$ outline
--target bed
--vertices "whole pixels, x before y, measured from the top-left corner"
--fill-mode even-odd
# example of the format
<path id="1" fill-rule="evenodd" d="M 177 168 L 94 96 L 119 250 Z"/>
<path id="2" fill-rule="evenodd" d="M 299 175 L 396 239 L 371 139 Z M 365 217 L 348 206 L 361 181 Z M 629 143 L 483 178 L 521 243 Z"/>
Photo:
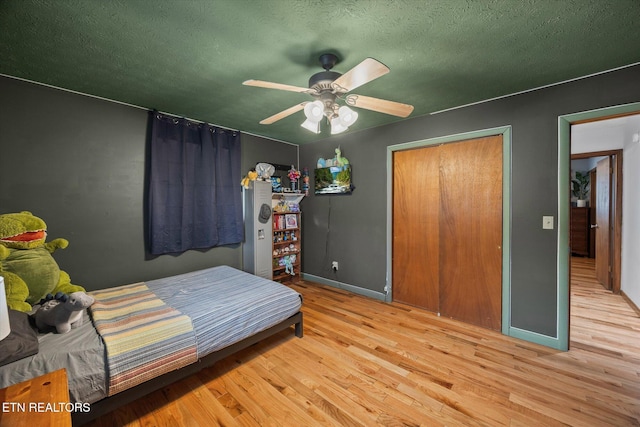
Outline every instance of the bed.
<path id="1" fill-rule="evenodd" d="M 226 266 L 220 266 L 170 277 L 87 293 L 96 298 L 90 313 L 85 312 L 83 325 L 65 334 L 48 333 L 38 335 L 39 353 L 0 367 L 0 389 L 61 368 L 67 369 L 71 402 L 91 403 L 91 412 L 73 412 L 74 425 L 80 425 L 149 393 L 196 372 L 231 354 L 292 326 L 296 336 L 303 337 L 302 296 L 287 286 Z"/>

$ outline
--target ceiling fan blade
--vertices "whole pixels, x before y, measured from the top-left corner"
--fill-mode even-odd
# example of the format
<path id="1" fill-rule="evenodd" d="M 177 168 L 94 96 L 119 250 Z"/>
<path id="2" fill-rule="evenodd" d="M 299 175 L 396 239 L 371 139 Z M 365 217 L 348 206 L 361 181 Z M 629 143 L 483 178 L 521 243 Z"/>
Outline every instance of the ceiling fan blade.
<path id="1" fill-rule="evenodd" d="M 346 97 L 345 101 L 348 105 L 375 111 L 404 118 L 410 115 L 414 108 L 412 105 L 376 98 L 353 94 L 351 94 Z"/>
<path id="2" fill-rule="evenodd" d="M 333 82 L 333 86 L 342 93 L 348 92 L 386 74 L 390 71 L 388 67 L 380 62 L 372 58 L 367 58 Z"/>
<path id="3" fill-rule="evenodd" d="M 286 117 L 304 109 L 304 107 L 308 102 L 303 102 L 273 115 L 259 122 L 260 124 L 264 124 L 266 125 L 271 124 Z"/>
<path id="4" fill-rule="evenodd" d="M 258 80 L 248 80 L 243 82 L 243 85 L 259 87 L 271 89 L 283 90 L 301 93 L 316 93 L 312 89 L 295 86 L 277 83 Z"/>

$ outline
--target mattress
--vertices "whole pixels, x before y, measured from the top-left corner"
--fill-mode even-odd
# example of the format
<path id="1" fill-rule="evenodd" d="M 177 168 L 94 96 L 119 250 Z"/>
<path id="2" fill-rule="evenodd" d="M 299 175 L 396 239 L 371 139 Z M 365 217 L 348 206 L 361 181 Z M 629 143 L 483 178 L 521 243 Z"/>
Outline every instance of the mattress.
<path id="1" fill-rule="evenodd" d="M 160 298 L 169 305 L 191 318 L 196 332 L 197 348 L 199 358 L 230 345 L 280 322 L 297 313 L 301 307 L 301 295 L 284 285 L 226 266 L 221 266 L 146 282 L 147 286 Z"/>
<path id="2" fill-rule="evenodd" d="M 65 334 L 50 333 L 38 335 L 39 349 L 37 354 L 0 367 L 0 389 L 65 367 L 68 377 L 70 397 L 72 402 L 94 403 L 107 395 L 105 369 L 105 350 L 101 339 L 94 328 L 87 312 L 85 310 L 83 325 Z"/>
<path id="3" fill-rule="evenodd" d="M 146 282 L 147 286 L 165 303 L 191 318 L 196 335 L 198 358 L 226 347 L 283 321 L 299 311 L 302 303 L 300 294 L 281 284 L 226 266 L 220 266 Z M 70 397 L 72 402 L 93 403 L 107 396 L 107 380 L 105 372 L 105 346 L 85 311 L 85 321 L 82 326 L 66 334 L 47 333 L 38 335 L 40 348 L 38 354 L 11 363 L 0 368 L 0 388 L 5 387 L 65 367 L 69 380 Z"/>

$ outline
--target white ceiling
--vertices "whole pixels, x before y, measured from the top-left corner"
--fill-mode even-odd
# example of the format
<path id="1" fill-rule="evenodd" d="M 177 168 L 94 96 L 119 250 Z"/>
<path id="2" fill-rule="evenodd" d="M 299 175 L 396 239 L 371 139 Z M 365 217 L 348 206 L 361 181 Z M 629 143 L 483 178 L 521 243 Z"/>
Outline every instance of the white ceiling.
<path id="1" fill-rule="evenodd" d="M 575 125 L 571 126 L 571 154 L 585 153 L 609 150 L 621 149 L 633 140 L 634 134 L 640 133 L 640 114 L 627 116 L 604 120 Z"/>

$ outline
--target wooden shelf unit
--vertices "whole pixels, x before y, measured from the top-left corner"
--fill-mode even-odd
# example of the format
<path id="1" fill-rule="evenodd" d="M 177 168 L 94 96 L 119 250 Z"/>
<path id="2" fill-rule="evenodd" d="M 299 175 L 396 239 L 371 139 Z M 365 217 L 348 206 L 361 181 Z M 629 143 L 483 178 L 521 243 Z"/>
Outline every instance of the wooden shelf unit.
<path id="1" fill-rule="evenodd" d="M 291 281 L 296 282 L 300 281 L 302 247 L 301 212 L 299 208 L 299 203 L 305 195 L 301 193 L 273 193 L 272 198 L 273 221 L 272 238 L 272 257 L 273 275 L 272 280 L 280 282 Z M 285 262 L 285 257 L 296 257 L 292 263 L 293 275 L 288 271 Z M 297 206 L 297 209 L 288 210 L 292 205 Z"/>

